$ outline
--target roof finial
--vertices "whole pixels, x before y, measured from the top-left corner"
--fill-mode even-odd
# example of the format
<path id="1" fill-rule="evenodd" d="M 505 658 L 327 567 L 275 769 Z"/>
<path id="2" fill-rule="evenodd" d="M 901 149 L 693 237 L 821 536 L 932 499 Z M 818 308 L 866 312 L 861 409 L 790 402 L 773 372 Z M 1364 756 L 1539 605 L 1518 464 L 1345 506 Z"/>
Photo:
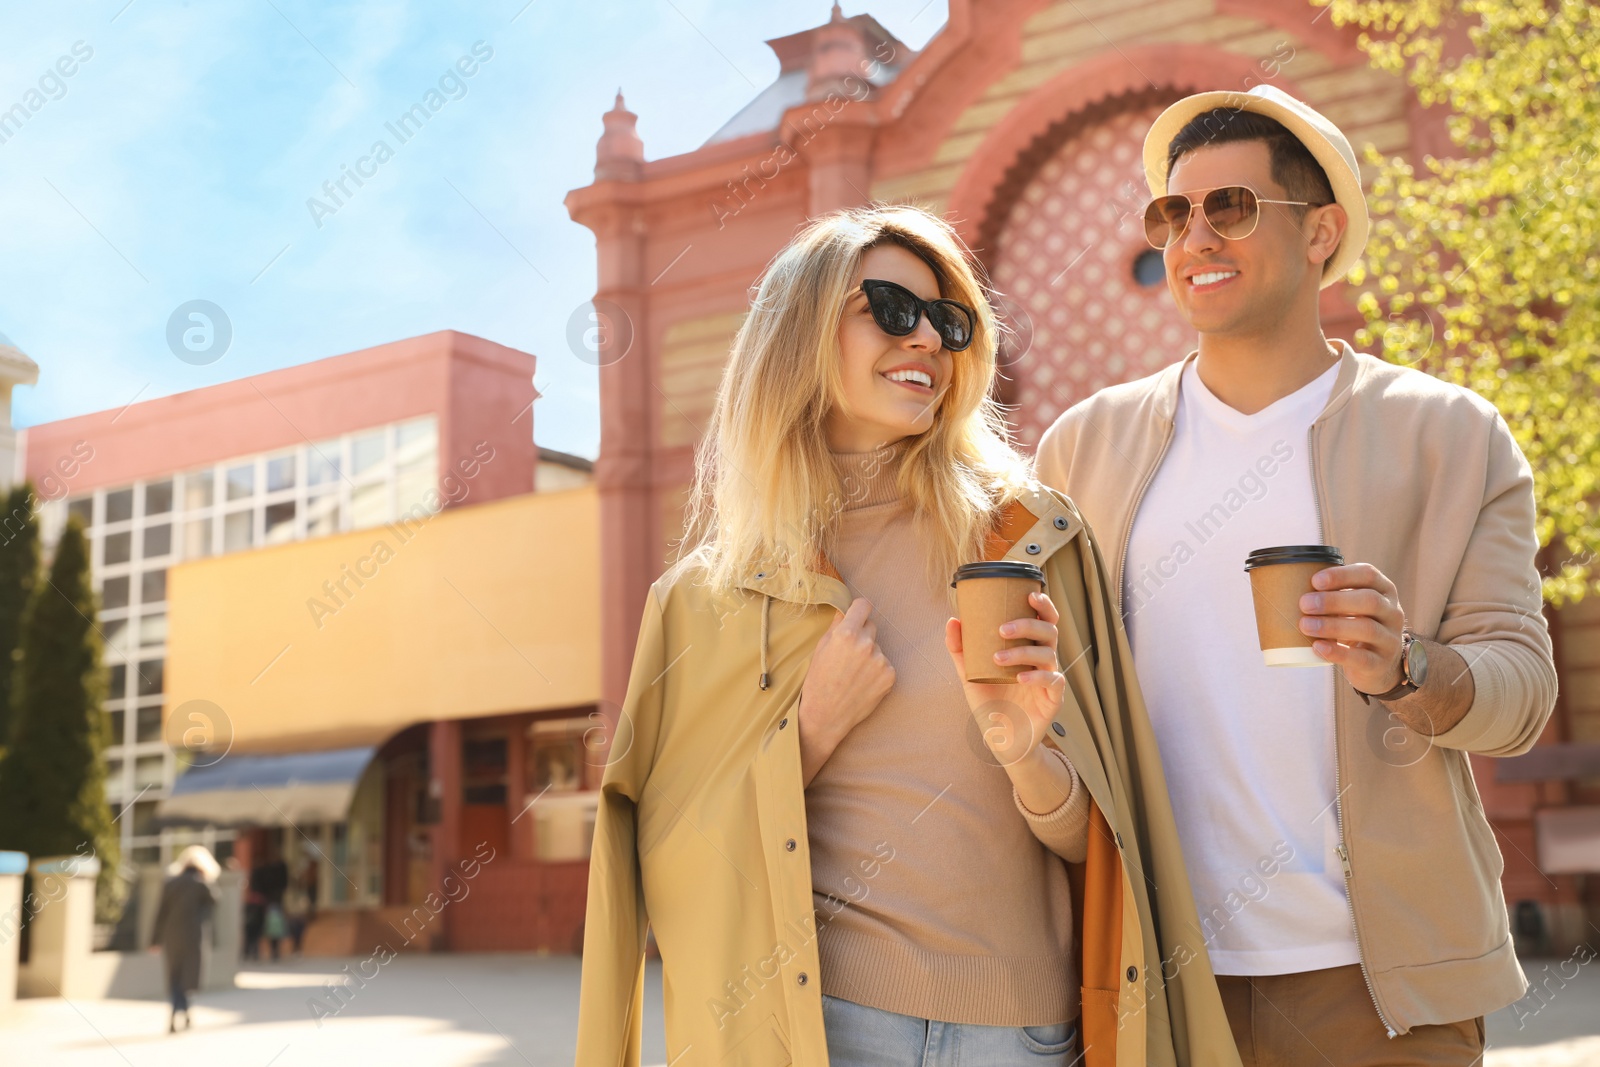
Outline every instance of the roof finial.
<path id="1" fill-rule="evenodd" d="M 841 5 L 835 1 L 832 6 L 830 17 L 830 21 L 837 22 L 843 20 Z"/>
<path id="2" fill-rule="evenodd" d="M 626 109 L 621 87 L 618 87 L 613 108 L 602 116 L 605 131 L 597 143 L 596 179 L 632 179 L 638 177 L 643 158 L 643 147 L 636 128 L 637 116 Z"/>

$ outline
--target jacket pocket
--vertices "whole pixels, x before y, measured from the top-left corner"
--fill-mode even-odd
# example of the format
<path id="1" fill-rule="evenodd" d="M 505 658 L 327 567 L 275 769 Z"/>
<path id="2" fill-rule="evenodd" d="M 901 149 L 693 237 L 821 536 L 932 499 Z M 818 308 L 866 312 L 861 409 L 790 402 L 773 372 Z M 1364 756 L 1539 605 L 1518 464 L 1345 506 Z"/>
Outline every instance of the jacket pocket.
<path id="1" fill-rule="evenodd" d="M 733 1047 L 721 1063 L 727 1067 L 786 1067 L 792 1062 L 787 1043 L 775 1015 L 769 1015 L 765 1021 Z"/>

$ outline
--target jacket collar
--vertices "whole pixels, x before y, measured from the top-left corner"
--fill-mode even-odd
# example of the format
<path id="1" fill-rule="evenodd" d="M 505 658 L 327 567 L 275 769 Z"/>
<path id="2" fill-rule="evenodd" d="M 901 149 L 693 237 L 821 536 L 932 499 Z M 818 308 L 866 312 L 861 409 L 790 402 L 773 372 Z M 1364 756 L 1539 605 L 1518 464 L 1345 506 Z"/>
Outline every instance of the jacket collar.
<path id="1" fill-rule="evenodd" d="M 1339 338 L 1329 338 L 1340 350 L 1339 368 L 1328 402 L 1315 421 L 1320 421 L 1333 415 L 1349 401 L 1357 381 L 1363 369 L 1358 355 L 1346 340 Z M 1155 394 L 1157 412 L 1168 423 L 1175 419 L 1182 377 L 1189 364 L 1198 359 L 1198 349 L 1194 349 L 1182 360 L 1168 366 L 1158 373 Z"/>
<path id="2" fill-rule="evenodd" d="M 1037 483 L 1031 483 L 1019 498 L 1007 506 L 996 529 L 988 538 L 984 555 L 985 560 L 1016 560 L 1042 565 L 1054 552 L 1077 536 L 1082 528 L 1082 521 L 1074 510 L 1067 507 Z M 789 566 L 754 571 L 740 583 L 743 588 L 779 600 L 798 603 L 808 602 L 796 593 Z M 841 612 L 848 610 L 852 597 L 850 590 L 830 560 L 822 555 L 816 568 L 817 596 L 809 603 L 827 603 Z"/>

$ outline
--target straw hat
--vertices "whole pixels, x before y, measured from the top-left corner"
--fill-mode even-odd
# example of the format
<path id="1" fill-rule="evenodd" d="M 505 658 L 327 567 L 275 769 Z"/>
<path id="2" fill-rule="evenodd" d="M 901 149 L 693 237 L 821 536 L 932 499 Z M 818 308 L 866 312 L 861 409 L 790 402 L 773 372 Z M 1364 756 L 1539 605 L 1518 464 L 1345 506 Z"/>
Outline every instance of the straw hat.
<path id="1" fill-rule="evenodd" d="M 220 872 L 220 866 L 207 848 L 198 844 L 193 844 L 184 848 L 166 869 L 168 877 L 176 877 L 187 867 L 193 866 L 199 871 L 204 881 L 210 884 L 216 880 Z"/>
<path id="2" fill-rule="evenodd" d="M 1347 138 L 1331 121 L 1311 107 L 1273 86 L 1262 84 L 1245 91 L 1213 91 L 1191 95 L 1171 105 L 1157 117 L 1144 140 L 1143 159 L 1147 182 L 1153 197 L 1167 194 L 1167 154 L 1173 137 L 1194 118 L 1213 109 L 1224 108 L 1260 114 L 1278 121 L 1300 140 L 1326 172 L 1336 200 L 1348 215 L 1348 225 L 1338 248 L 1325 264 L 1321 285 L 1325 288 L 1344 276 L 1363 252 L 1369 232 L 1369 218 L 1357 158 Z"/>

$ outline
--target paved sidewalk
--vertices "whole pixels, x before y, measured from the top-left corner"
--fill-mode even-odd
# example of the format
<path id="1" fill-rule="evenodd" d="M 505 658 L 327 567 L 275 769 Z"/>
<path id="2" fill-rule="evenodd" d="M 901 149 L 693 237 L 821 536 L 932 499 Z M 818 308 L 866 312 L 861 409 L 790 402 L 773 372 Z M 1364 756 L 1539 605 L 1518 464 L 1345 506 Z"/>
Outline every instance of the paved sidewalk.
<path id="1" fill-rule="evenodd" d="M 1600 959 L 1579 963 L 1583 955 L 1561 959 L 1523 959 L 1522 965 L 1531 987 L 1522 1000 L 1490 1016 L 1487 1021 L 1489 1050 L 1484 1067 L 1593 1067 L 1600 1064 Z"/>
<path id="2" fill-rule="evenodd" d="M 313 998 L 333 1003 L 322 987 L 361 960 L 302 960 L 256 966 L 239 974 L 239 989 L 199 994 L 192 1009 L 193 1030 L 167 1036 L 168 1006 L 161 1001 L 67 1001 L 57 998 L 27 999 L 0 1013 L 0 1065 L 71 1067 L 469 1067 L 573 1067 L 580 967 L 578 958 L 522 954 L 402 956 L 385 965 L 334 1014 L 317 1020 L 307 1002 Z M 646 1064 L 665 1063 L 658 963 L 647 972 Z"/>
<path id="3" fill-rule="evenodd" d="M 200 995 L 193 1010 L 194 1029 L 174 1036 L 166 1035 L 167 1008 L 162 1002 L 129 1000 L 68 1002 L 57 998 L 24 1000 L 0 1015 L 0 1064 L 47 1064 L 51 1067 L 399 1067 L 479 1067 L 571 1067 L 574 1061 L 579 965 L 577 958 L 511 954 L 404 956 L 384 966 L 338 1008 L 323 987 L 358 960 L 308 960 L 262 965 L 240 973 L 238 989 Z M 1486 1067 L 1590 1067 L 1600 1063 L 1600 961 L 1579 966 L 1554 960 L 1528 960 L 1523 964 L 1535 989 L 1521 1002 L 1490 1017 Z M 644 1064 L 665 1064 L 659 964 L 647 968 Z M 326 1005 L 321 1024 L 308 1003 L 314 999 Z"/>

